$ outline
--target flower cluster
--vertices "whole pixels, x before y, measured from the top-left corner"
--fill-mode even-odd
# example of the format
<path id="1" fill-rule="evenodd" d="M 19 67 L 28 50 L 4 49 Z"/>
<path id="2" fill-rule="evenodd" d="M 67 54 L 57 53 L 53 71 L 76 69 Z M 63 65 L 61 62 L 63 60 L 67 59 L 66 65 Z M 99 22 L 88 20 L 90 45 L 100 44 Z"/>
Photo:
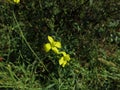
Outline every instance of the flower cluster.
<path id="1" fill-rule="evenodd" d="M 59 50 L 61 47 L 61 43 L 57 41 L 56 41 L 50 36 L 48 36 L 48 39 L 49 43 L 47 43 L 44 45 L 44 49 L 47 53 L 48 52 L 51 50 L 55 53 L 59 55 L 60 54 L 62 54 L 62 56 L 59 60 L 59 65 L 61 65 L 63 67 L 68 63 L 66 62 L 70 61 L 70 55 L 63 51 L 59 51 Z"/>

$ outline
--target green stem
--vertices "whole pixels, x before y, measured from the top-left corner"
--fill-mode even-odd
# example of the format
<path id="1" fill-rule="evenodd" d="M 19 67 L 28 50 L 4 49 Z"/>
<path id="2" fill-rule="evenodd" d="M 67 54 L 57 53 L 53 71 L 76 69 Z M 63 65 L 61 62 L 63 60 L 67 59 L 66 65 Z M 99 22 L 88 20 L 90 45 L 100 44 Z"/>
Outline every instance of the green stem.
<path id="1" fill-rule="evenodd" d="M 20 34 L 23 39 L 28 47 L 36 58 L 36 59 L 40 61 L 40 63 L 47 72 L 48 72 L 48 70 L 44 64 L 40 59 L 38 56 L 31 47 L 29 43 L 27 41 L 19 25 L 14 12 L 13 10 L 13 16 L 15 20 L 16 24 L 17 23 L 19 31 L 20 31 Z"/>

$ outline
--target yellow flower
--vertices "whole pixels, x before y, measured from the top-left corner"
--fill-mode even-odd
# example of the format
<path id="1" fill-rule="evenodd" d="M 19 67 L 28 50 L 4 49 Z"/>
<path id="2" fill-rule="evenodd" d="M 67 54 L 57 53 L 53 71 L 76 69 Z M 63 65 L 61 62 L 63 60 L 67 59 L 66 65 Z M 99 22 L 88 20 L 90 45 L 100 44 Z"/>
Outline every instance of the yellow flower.
<path id="1" fill-rule="evenodd" d="M 59 52 L 64 55 L 59 59 L 59 64 L 62 65 L 63 68 L 67 63 L 69 60 L 70 62 L 70 55 L 68 54 L 65 53 L 67 52 Z"/>
<path id="2" fill-rule="evenodd" d="M 13 2 L 17 4 L 20 3 L 20 0 L 13 0 Z"/>
<path id="3" fill-rule="evenodd" d="M 49 43 L 46 43 L 44 46 L 45 51 L 48 52 L 51 50 L 52 50 L 56 53 L 59 54 L 59 52 L 58 48 L 61 48 L 61 43 L 57 41 L 53 41 L 55 40 L 50 36 L 48 36 Z"/>
<path id="4" fill-rule="evenodd" d="M 59 61 L 59 64 L 62 65 L 63 68 L 67 63 L 68 62 L 64 60 L 64 57 L 61 57 Z"/>

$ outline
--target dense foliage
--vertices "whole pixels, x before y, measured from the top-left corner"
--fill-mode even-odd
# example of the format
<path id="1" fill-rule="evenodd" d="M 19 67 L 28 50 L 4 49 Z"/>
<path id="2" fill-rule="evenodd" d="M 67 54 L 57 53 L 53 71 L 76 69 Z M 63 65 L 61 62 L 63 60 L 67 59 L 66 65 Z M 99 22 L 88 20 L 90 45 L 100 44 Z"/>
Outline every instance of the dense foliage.
<path id="1" fill-rule="evenodd" d="M 24 88 L 28 90 L 32 89 L 33 90 L 94 90 L 120 90 L 120 0 L 59 0 L 21 0 L 19 4 L 10 3 L 6 2 L 0 2 L 0 63 L 0 88 L 7 88 L 5 89 L 11 88 L 17 90 Z M 47 38 L 49 34 L 51 36 L 56 40 L 61 42 L 62 46 L 62 51 L 66 51 L 66 53 L 70 54 L 71 59 L 68 66 L 67 64 L 64 68 L 59 65 L 58 61 L 58 57 L 54 53 L 50 52 L 46 53 L 43 48 L 44 44 L 48 42 Z"/>

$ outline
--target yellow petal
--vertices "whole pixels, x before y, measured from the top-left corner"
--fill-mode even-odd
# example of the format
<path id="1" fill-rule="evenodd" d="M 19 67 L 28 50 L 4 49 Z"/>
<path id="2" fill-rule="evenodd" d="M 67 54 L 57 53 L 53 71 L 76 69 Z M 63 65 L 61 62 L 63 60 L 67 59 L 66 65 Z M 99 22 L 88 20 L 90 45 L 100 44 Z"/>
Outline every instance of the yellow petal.
<path id="1" fill-rule="evenodd" d="M 64 61 L 62 65 L 63 68 L 67 63 L 67 61 Z"/>
<path id="2" fill-rule="evenodd" d="M 62 56 L 59 60 L 59 64 L 62 65 L 64 62 L 64 58 Z"/>
<path id="3" fill-rule="evenodd" d="M 59 53 L 64 55 L 62 56 L 66 56 L 66 52 L 62 51 Z"/>
<path id="4" fill-rule="evenodd" d="M 20 0 L 13 0 L 15 4 L 16 2 L 17 4 L 20 3 Z"/>
<path id="5" fill-rule="evenodd" d="M 61 48 L 61 43 L 59 42 L 54 42 L 54 46 L 58 48 Z"/>
<path id="6" fill-rule="evenodd" d="M 55 41 L 54 40 L 51 36 L 48 36 L 48 39 L 51 44 Z"/>
<path id="7" fill-rule="evenodd" d="M 61 57 L 59 60 L 59 65 L 62 65 L 63 68 L 67 63 L 68 62 L 64 60 L 64 57 Z"/>
<path id="8" fill-rule="evenodd" d="M 67 53 L 64 57 L 65 60 L 68 61 L 70 60 L 70 55 L 68 54 Z"/>
<path id="9" fill-rule="evenodd" d="M 59 54 L 59 50 L 55 47 L 52 47 L 52 49 L 55 53 Z"/>
<path id="10" fill-rule="evenodd" d="M 50 51 L 51 47 L 50 43 L 48 43 L 44 45 L 44 49 L 46 52 Z"/>

